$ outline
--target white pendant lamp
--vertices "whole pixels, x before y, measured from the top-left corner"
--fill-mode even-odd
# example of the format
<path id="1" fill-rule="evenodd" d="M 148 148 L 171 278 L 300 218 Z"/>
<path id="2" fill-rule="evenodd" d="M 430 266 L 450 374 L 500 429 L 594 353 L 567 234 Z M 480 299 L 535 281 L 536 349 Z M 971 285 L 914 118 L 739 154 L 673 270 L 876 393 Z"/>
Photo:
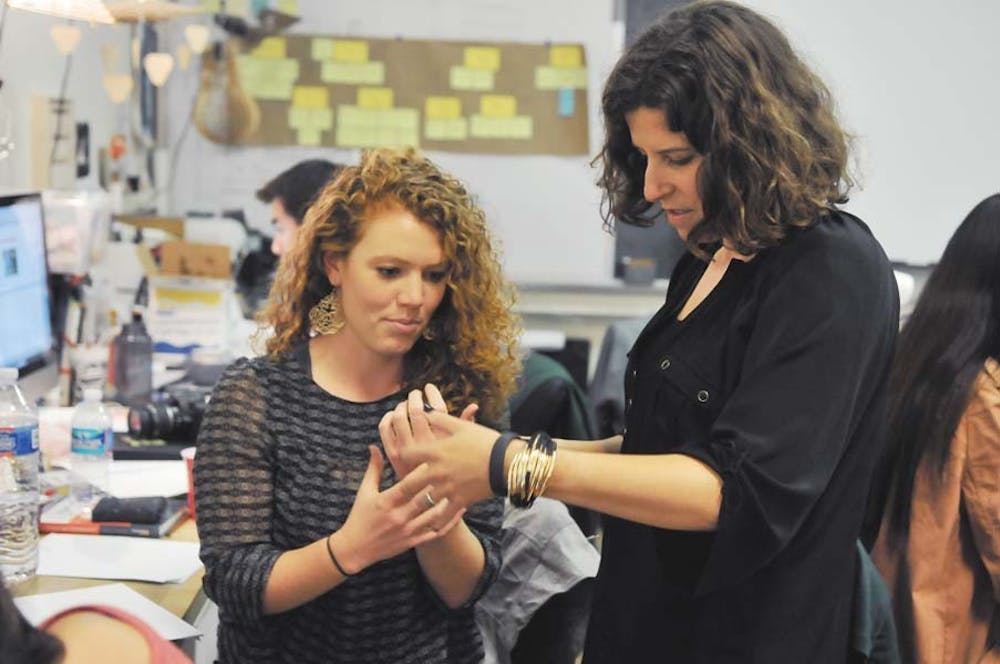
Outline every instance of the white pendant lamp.
<path id="1" fill-rule="evenodd" d="M 106 92 L 113 103 L 118 104 L 122 103 L 128 99 L 131 93 L 133 86 L 133 81 L 130 74 L 124 73 L 122 74 L 105 74 L 103 78 L 103 85 Z"/>
<path id="2" fill-rule="evenodd" d="M 210 34 L 209 28 L 200 24 L 192 24 L 184 27 L 184 32 L 185 38 L 193 54 L 198 55 L 202 54 L 206 49 L 208 45 Z"/>
<path id="3" fill-rule="evenodd" d="M 168 53 L 162 52 L 150 52 L 145 55 L 143 59 L 143 67 L 152 84 L 157 87 L 161 86 L 165 83 L 173 68 L 174 62 L 173 56 Z"/>
<path id="4" fill-rule="evenodd" d="M 51 25 L 50 34 L 59 52 L 63 55 L 68 55 L 72 53 L 80 42 L 81 36 L 81 32 L 80 28 L 74 25 L 62 24 Z"/>
<path id="5" fill-rule="evenodd" d="M 181 43 L 177 45 L 175 53 L 175 59 L 180 69 L 186 71 L 190 64 L 192 57 L 192 52 L 190 47 L 185 43 Z"/>

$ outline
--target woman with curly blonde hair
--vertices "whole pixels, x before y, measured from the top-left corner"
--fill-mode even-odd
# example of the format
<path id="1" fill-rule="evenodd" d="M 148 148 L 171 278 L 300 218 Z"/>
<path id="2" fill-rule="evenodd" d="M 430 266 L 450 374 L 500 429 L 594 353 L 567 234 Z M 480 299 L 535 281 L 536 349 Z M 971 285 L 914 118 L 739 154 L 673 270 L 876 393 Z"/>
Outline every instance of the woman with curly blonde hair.
<path id="1" fill-rule="evenodd" d="M 625 383 L 625 429 L 621 444 L 549 441 L 541 434 L 526 442 L 442 413 L 410 412 L 394 415 L 393 432 L 413 426 L 406 442 L 437 434 L 435 444 L 406 445 L 402 457 L 412 464 L 426 464 L 436 493 L 464 506 L 498 492 L 527 507 L 539 493 L 606 514 L 602 558 L 584 654 L 586 664 L 622 662 L 847 662 L 857 559 L 856 545 L 873 465 L 883 438 L 887 380 L 898 319 L 898 296 L 888 259 L 864 223 L 837 207 L 847 199 L 847 141 L 835 118 L 829 93 L 771 22 L 744 6 L 722 0 L 688 4 L 661 17 L 627 48 L 608 79 L 602 99 L 607 139 L 600 157 L 606 221 L 651 225 L 655 211 L 690 247 L 672 274 L 664 305 L 641 332 L 629 355 Z"/>
<path id="2" fill-rule="evenodd" d="M 235 362 L 218 383 L 201 428 L 195 471 L 201 555 L 206 567 L 205 591 L 220 607 L 219 650 L 222 662 L 479 662 L 483 647 L 470 609 L 498 572 L 502 501 L 495 498 L 460 507 L 436 493 L 425 468 L 408 466 L 387 448 L 388 465 L 375 444 L 394 406 L 414 388 L 431 381 L 441 387 L 427 397 L 432 407 L 499 424 L 518 371 L 517 322 L 511 313 L 512 291 L 503 278 L 483 214 L 461 183 L 412 151 L 373 150 L 328 183 L 308 211 L 294 248 L 282 259 L 262 320 L 272 328 L 265 357 Z"/>

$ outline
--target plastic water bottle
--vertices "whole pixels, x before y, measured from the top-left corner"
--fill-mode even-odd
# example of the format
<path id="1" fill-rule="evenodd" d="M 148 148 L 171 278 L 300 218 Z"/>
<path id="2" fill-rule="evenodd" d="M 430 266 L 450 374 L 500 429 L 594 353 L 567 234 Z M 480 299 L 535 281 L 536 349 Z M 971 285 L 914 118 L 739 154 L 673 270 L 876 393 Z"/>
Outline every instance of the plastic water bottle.
<path id="1" fill-rule="evenodd" d="M 140 305 L 132 308 L 132 320 L 123 325 L 121 333 L 113 340 L 112 348 L 114 381 L 119 400 L 129 406 L 136 405 L 150 401 L 152 389 L 152 340 L 143 321 L 143 309 Z"/>
<path id="2" fill-rule="evenodd" d="M 39 492 L 38 473 L 39 460 L 38 429 L 38 418 L 33 408 L 27 404 L 17 385 L 18 370 L 13 368 L 0 368 L 0 570 L 6 583 L 15 584 L 32 577 L 37 567 L 39 534 L 38 527 Z"/>
<path id="3" fill-rule="evenodd" d="M 96 388 L 87 388 L 84 393 L 84 400 L 76 406 L 71 422 L 71 461 L 72 471 L 81 481 L 75 482 L 72 488 L 73 497 L 82 505 L 90 505 L 94 497 L 94 488 L 107 493 L 109 485 L 109 472 L 112 459 L 113 437 L 111 418 L 102 403 L 102 391 Z"/>

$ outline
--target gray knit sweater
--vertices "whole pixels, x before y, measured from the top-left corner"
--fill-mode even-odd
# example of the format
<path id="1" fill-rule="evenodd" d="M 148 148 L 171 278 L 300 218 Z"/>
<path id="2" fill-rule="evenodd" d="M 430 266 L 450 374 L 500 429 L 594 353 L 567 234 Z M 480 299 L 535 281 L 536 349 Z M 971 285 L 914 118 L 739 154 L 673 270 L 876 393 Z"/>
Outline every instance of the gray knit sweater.
<path id="1" fill-rule="evenodd" d="M 200 431 L 194 472 L 201 554 L 206 570 L 204 585 L 207 595 L 220 606 L 219 655 L 221 662 L 450 663 L 480 662 L 484 653 L 471 608 L 495 577 L 500 565 L 499 536 L 503 505 L 498 498 L 471 506 L 464 519 L 485 547 L 486 569 L 468 604 L 456 610 L 447 609 L 425 578 L 413 550 L 376 564 L 314 600 L 288 612 L 271 616 L 262 615 L 263 591 L 274 562 L 282 552 L 307 545 L 336 531 L 346 519 L 368 462 L 368 444 L 380 444 L 376 426 L 383 414 L 405 397 L 401 392 L 372 403 L 354 403 L 332 396 L 313 382 L 305 346 L 280 359 L 239 360 L 227 369 L 215 389 Z M 387 462 L 381 483 L 383 491 L 395 482 L 396 476 Z"/>

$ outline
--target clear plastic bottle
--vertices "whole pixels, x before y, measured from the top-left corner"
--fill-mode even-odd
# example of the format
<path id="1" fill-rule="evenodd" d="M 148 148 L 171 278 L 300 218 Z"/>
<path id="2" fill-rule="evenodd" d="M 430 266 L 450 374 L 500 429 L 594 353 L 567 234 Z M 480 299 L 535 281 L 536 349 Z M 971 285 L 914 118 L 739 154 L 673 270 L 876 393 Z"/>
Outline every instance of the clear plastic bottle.
<path id="1" fill-rule="evenodd" d="M 84 400 L 76 406 L 71 422 L 71 464 L 73 473 L 78 476 L 78 481 L 73 484 L 72 490 L 74 498 L 83 505 L 89 505 L 93 501 L 95 487 L 103 492 L 108 492 L 110 464 L 112 460 L 113 440 L 111 417 L 102 404 L 102 391 L 96 388 L 87 388 L 84 393 Z"/>
<path id="2" fill-rule="evenodd" d="M 134 306 L 132 310 L 132 319 L 123 325 L 121 332 L 114 340 L 112 349 L 114 381 L 119 401 L 130 406 L 148 402 L 151 396 L 152 388 L 152 341 L 143 320 L 143 306 Z"/>
<path id="3" fill-rule="evenodd" d="M 39 488 L 38 477 L 39 457 L 37 413 L 25 400 L 17 385 L 18 370 L 13 368 L 0 368 L 0 570 L 6 583 L 15 584 L 32 577 L 37 567 L 39 534 L 38 529 Z"/>

